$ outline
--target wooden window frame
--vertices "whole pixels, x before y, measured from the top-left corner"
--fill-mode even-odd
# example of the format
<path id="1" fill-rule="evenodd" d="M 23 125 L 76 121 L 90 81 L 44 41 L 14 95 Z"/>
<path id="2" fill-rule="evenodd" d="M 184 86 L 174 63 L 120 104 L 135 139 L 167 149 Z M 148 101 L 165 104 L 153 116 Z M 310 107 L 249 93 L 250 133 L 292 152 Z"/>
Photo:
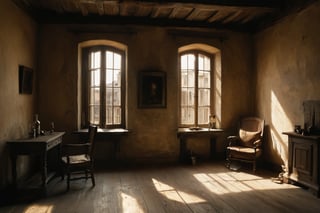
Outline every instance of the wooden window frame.
<path id="1" fill-rule="evenodd" d="M 84 126 L 82 127 L 87 128 L 91 124 L 89 120 L 90 120 L 89 109 L 89 86 L 90 82 L 89 73 L 89 60 L 90 52 L 95 51 L 101 51 L 101 55 L 102 67 L 101 65 L 100 98 L 101 101 L 100 106 L 100 119 L 99 124 L 96 124 L 101 128 L 125 128 L 126 119 L 125 116 L 125 112 L 126 104 L 125 100 L 126 94 L 125 95 L 126 90 L 125 71 L 125 53 L 124 51 L 111 46 L 105 45 L 98 45 L 94 46 L 90 46 L 82 49 L 82 59 L 81 63 L 82 71 L 81 75 L 82 75 L 81 81 L 82 87 L 82 101 L 81 105 L 82 111 L 81 119 Z M 106 73 L 101 70 L 106 70 L 106 66 L 104 60 L 106 51 L 110 51 L 121 55 L 121 84 L 120 88 L 121 94 L 121 119 L 120 124 L 106 124 L 106 97 L 105 99 L 106 92 L 106 88 L 105 77 Z"/>
<path id="2" fill-rule="evenodd" d="M 179 108 L 178 112 L 179 126 L 182 127 L 208 127 L 208 124 L 203 124 L 199 125 L 198 122 L 198 111 L 199 107 L 198 98 L 199 94 L 198 79 L 198 75 L 199 71 L 198 66 L 199 55 L 201 54 L 204 55 L 210 59 L 210 109 L 210 113 L 211 115 L 214 111 L 214 106 L 213 108 L 214 102 L 214 69 L 213 71 L 214 65 L 214 54 L 209 53 L 205 51 L 194 49 L 196 50 L 190 50 L 184 51 L 179 53 L 178 57 L 178 62 L 179 64 L 178 69 L 179 75 L 178 73 L 179 83 Z M 195 56 L 195 80 L 194 84 L 195 90 L 194 102 L 195 112 L 195 119 L 193 124 L 182 124 L 181 105 L 181 55 L 192 54 Z"/>

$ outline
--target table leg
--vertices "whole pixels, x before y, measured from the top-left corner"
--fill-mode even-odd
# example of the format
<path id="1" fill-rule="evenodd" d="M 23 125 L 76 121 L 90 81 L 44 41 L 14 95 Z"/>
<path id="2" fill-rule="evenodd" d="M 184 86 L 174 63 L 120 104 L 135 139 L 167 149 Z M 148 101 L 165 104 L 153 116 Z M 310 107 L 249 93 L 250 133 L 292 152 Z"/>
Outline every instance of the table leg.
<path id="1" fill-rule="evenodd" d="M 186 161 L 187 155 L 186 157 L 187 153 L 187 146 L 186 139 L 184 137 L 180 137 L 180 151 L 179 156 L 180 162 L 182 162 Z"/>
<path id="2" fill-rule="evenodd" d="M 42 166 L 41 164 L 42 170 L 42 187 L 46 193 L 47 181 L 47 153 L 46 151 L 44 152 L 43 153 L 41 157 L 42 159 Z"/>
<path id="3" fill-rule="evenodd" d="M 212 159 L 216 158 L 216 137 L 212 136 L 211 138 L 210 136 L 210 158 Z"/>
<path id="4" fill-rule="evenodd" d="M 112 156 L 113 160 L 117 160 L 119 151 L 120 151 L 120 149 L 119 145 L 115 139 L 113 139 L 113 155 Z"/>
<path id="5" fill-rule="evenodd" d="M 64 170 L 62 160 L 61 161 L 62 156 L 61 145 L 62 147 L 61 143 L 60 143 L 57 148 L 57 159 L 58 157 L 57 162 L 58 168 L 56 168 L 56 172 L 60 175 L 62 181 L 64 178 Z"/>
<path id="6" fill-rule="evenodd" d="M 12 169 L 12 176 L 13 186 L 16 190 L 17 186 L 17 172 L 16 165 L 17 155 L 12 153 L 11 155 Z"/>
<path id="7" fill-rule="evenodd" d="M 109 140 L 111 142 L 113 151 L 112 153 L 112 157 L 111 155 L 113 161 L 114 161 L 118 160 L 118 156 L 120 152 L 120 142 L 118 137 L 114 136 L 109 136 L 111 137 L 106 140 Z"/>

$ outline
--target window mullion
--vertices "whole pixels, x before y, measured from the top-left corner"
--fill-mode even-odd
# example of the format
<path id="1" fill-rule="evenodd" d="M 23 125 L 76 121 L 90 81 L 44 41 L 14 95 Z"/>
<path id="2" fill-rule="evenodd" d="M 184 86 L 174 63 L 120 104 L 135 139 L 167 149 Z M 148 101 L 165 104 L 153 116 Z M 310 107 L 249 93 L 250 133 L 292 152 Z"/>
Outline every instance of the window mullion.
<path id="1" fill-rule="evenodd" d="M 195 103 L 194 107 L 195 109 L 195 126 L 198 126 L 198 100 L 199 96 L 198 91 L 198 55 L 196 52 L 195 57 L 195 67 L 194 65 L 195 69 L 195 86 L 194 90 L 195 89 L 194 93 L 195 95 L 194 99 Z"/>
<path id="2" fill-rule="evenodd" d="M 101 105 L 100 110 L 100 126 L 104 128 L 105 128 L 106 122 L 105 124 L 106 116 L 106 80 L 106 65 L 105 58 L 106 60 L 105 53 L 105 49 L 102 50 L 101 61 L 101 85 L 100 102 Z"/>

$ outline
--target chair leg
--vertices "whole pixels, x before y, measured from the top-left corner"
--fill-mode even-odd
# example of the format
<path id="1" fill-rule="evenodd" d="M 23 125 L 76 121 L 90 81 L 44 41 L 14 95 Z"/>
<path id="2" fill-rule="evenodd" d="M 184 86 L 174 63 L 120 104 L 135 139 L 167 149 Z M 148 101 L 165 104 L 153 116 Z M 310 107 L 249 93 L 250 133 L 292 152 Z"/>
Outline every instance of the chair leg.
<path id="1" fill-rule="evenodd" d="M 61 173 L 61 180 L 64 180 L 64 173 Z"/>
<path id="2" fill-rule="evenodd" d="M 230 168 L 230 164 L 231 164 L 229 156 L 229 151 L 227 148 L 226 153 L 226 166 L 229 170 Z"/>
<path id="3" fill-rule="evenodd" d="M 69 172 L 67 175 L 67 190 L 71 189 L 70 188 L 70 177 L 71 179 L 70 174 Z"/>
<path id="4" fill-rule="evenodd" d="M 230 169 L 230 165 L 231 163 L 229 158 L 227 158 L 226 161 L 226 166 L 229 170 Z"/>
<path id="5" fill-rule="evenodd" d="M 91 170 L 91 176 L 93 188 L 95 185 L 95 180 L 93 172 Z"/>
<path id="6" fill-rule="evenodd" d="M 257 172 L 256 171 L 256 161 L 253 161 L 253 173 Z"/>

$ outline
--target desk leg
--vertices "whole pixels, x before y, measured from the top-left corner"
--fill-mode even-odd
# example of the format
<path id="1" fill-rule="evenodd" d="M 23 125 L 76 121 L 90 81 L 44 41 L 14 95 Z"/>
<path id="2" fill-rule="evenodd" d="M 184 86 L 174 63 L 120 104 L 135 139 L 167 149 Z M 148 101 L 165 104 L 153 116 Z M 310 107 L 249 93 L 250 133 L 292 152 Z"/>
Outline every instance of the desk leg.
<path id="1" fill-rule="evenodd" d="M 117 160 L 118 159 L 119 151 L 120 153 L 120 149 L 119 140 L 118 142 L 116 138 L 113 143 L 114 143 L 114 153 L 113 160 Z"/>
<path id="2" fill-rule="evenodd" d="M 216 137 L 212 136 L 211 138 L 210 136 L 210 159 L 212 159 L 216 158 Z"/>
<path id="3" fill-rule="evenodd" d="M 186 154 L 187 156 L 187 145 L 186 138 L 182 137 L 180 137 L 180 151 L 179 156 L 180 162 L 185 162 L 187 157 Z"/>
<path id="4" fill-rule="evenodd" d="M 56 168 L 56 172 L 60 175 L 62 181 L 64 178 L 64 170 L 62 160 L 61 161 L 62 156 L 61 145 L 62 147 L 61 143 L 60 143 L 57 148 L 58 149 L 57 152 L 58 152 L 57 155 L 58 159 L 57 160 L 58 168 Z"/>
<path id="5" fill-rule="evenodd" d="M 42 163 L 42 166 L 41 164 L 42 170 L 42 186 L 44 190 L 44 193 L 46 193 L 47 181 L 47 153 L 45 150 L 41 156 L 42 160 L 41 159 Z"/>
<path id="6" fill-rule="evenodd" d="M 119 138 L 115 136 L 111 136 L 109 139 L 112 144 L 113 151 L 112 156 L 111 155 L 113 161 L 119 160 L 118 159 L 120 151 L 120 138 Z"/>
<path id="7" fill-rule="evenodd" d="M 17 172 L 16 165 L 17 155 L 12 153 L 11 155 L 12 169 L 12 176 L 13 186 L 16 190 L 17 186 Z"/>

